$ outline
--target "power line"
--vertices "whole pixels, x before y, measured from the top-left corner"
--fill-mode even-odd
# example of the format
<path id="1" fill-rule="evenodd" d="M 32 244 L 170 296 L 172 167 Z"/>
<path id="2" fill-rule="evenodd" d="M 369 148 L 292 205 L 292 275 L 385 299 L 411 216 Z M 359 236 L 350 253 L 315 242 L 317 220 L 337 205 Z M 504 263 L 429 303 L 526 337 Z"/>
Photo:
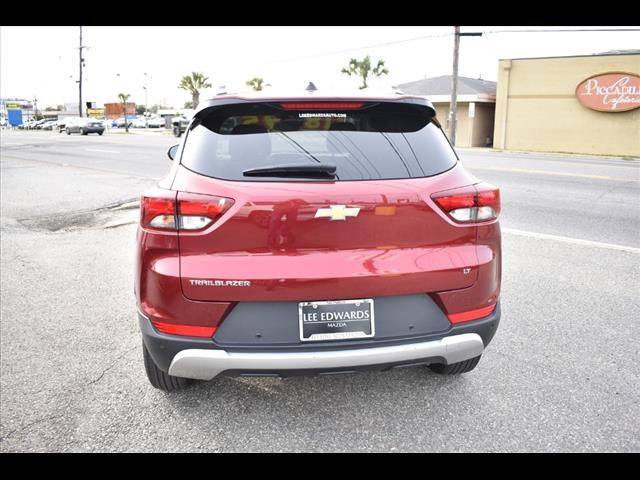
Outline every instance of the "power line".
<path id="1" fill-rule="evenodd" d="M 576 32 L 640 32 L 640 28 L 587 28 L 579 29 L 511 29 L 499 30 L 483 31 L 484 34 L 501 33 L 533 33 Z"/>
<path id="2" fill-rule="evenodd" d="M 346 53 L 380 47 L 405 43 L 417 41 L 432 38 L 452 37 L 454 33 L 447 33 L 427 35 L 405 39 L 363 46 L 354 48 L 321 53 L 311 55 L 275 60 L 267 63 L 279 63 L 309 59 Z M 481 31 L 481 33 L 487 35 L 491 34 L 510 33 L 570 33 L 574 32 L 578 33 L 583 32 L 640 32 L 640 28 L 575 28 L 571 29 L 513 29 L 491 30 Z M 464 31 L 460 34 L 464 36 Z"/>
<path id="3" fill-rule="evenodd" d="M 444 37 L 451 36 L 451 33 L 442 33 L 444 34 L 428 35 L 406 39 L 382 43 L 370 45 L 348 49 L 328 52 L 305 56 L 276 60 L 272 61 L 275 63 L 280 62 L 296 61 L 298 60 L 315 58 L 324 56 L 328 56 L 356 51 L 384 46 L 415 41 L 430 38 Z"/>

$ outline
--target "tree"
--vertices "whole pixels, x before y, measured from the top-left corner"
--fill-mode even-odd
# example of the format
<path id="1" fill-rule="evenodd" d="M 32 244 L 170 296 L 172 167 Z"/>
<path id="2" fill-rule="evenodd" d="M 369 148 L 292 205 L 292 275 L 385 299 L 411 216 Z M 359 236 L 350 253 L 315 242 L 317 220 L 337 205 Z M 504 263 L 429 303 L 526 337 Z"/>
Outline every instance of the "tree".
<path id="1" fill-rule="evenodd" d="M 370 57 L 367 55 L 364 59 L 360 60 L 353 58 L 350 60 L 348 68 L 342 68 L 341 73 L 351 76 L 353 75 L 361 77 L 363 83 L 358 89 L 363 89 L 368 87 L 367 80 L 370 73 L 375 77 L 379 77 L 384 74 L 388 74 L 389 70 L 384 67 L 385 62 L 382 60 L 378 60 L 376 67 L 372 69 Z"/>
<path id="2" fill-rule="evenodd" d="M 146 110 L 146 106 L 142 105 L 137 105 L 136 108 L 136 114 L 141 115 L 143 115 L 144 114 Z"/>
<path id="3" fill-rule="evenodd" d="M 186 109 L 193 109 L 193 102 L 191 101 L 187 101 L 186 103 L 185 101 L 183 108 Z"/>
<path id="4" fill-rule="evenodd" d="M 211 84 L 207 81 L 210 79 L 200 72 L 192 72 L 192 74 L 184 76 L 180 81 L 179 88 L 183 89 L 191 93 L 192 97 L 193 108 L 196 108 L 199 102 L 200 90 L 206 88 L 210 88 Z"/>
<path id="5" fill-rule="evenodd" d="M 246 85 L 251 87 L 254 91 L 262 91 L 263 87 L 264 79 L 260 77 L 254 77 L 253 79 L 246 81 Z"/>
<path id="6" fill-rule="evenodd" d="M 125 132 L 128 133 L 128 124 L 127 120 L 126 111 L 127 100 L 128 100 L 130 96 L 129 94 L 119 93 L 118 96 L 119 97 L 123 112 L 125 129 Z"/>

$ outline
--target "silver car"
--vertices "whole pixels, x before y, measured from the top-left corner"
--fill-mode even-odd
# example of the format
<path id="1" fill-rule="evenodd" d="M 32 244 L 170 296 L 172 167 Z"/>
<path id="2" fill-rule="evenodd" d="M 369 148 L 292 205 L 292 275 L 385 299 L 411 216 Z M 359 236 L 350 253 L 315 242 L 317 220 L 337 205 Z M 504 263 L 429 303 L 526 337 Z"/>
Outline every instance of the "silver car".
<path id="1" fill-rule="evenodd" d="M 103 122 L 99 120 L 91 118 L 76 117 L 69 119 L 66 123 L 65 130 L 68 136 L 72 133 L 79 133 L 83 135 L 87 135 L 90 133 L 96 133 L 100 135 L 104 134 L 105 128 Z"/>

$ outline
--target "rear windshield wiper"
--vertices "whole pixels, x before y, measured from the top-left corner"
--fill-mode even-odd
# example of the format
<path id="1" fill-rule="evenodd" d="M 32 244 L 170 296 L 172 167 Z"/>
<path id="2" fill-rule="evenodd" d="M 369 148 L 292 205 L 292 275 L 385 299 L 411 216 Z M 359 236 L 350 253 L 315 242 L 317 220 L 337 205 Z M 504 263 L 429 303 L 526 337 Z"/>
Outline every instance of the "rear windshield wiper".
<path id="1" fill-rule="evenodd" d="M 335 177 L 336 169 L 336 165 L 324 164 L 321 163 L 317 164 L 299 164 L 277 165 L 248 169 L 243 171 L 243 176 L 265 176 L 288 177 Z"/>

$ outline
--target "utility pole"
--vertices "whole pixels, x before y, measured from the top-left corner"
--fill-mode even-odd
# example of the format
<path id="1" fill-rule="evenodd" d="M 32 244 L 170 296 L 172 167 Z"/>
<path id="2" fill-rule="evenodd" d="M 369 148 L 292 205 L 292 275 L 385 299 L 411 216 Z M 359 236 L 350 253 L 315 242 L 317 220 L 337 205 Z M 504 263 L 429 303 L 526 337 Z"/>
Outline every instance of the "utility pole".
<path id="1" fill-rule="evenodd" d="M 82 53 L 83 48 L 82 41 L 82 26 L 79 26 L 80 30 L 79 57 L 79 116 L 81 117 L 83 116 L 82 101 L 82 72 L 84 59 Z"/>
<path id="2" fill-rule="evenodd" d="M 457 118 L 457 94 L 458 72 L 459 45 L 460 39 L 460 26 L 454 26 L 454 45 L 453 62 L 452 85 L 449 118 L 449 122 L 450 142 L 455 145 L 456 126 Z"/>
<path id="3" fill-rule="evenodd" d="M 144 75 L 145 79 L 144 91 L 145 89 L 145 116 L 147 116 L 148 112 L 148 87 L 147 78 L 147 74 L 145 71 Z"/>
<path id="4" fill-rule="evenodd" d="M 449 137 L 451 144 L 455 146 L 456 136 L 457 112 L 457 95 L 458 73 L 459 44 L 460 40 L 460 36 L 482 36 L 482 32 L 470 32 L 460 33 L 460 26 L 454 26 L 454 45 L 453 62 L 452 85 L 449 118 Z"/>

